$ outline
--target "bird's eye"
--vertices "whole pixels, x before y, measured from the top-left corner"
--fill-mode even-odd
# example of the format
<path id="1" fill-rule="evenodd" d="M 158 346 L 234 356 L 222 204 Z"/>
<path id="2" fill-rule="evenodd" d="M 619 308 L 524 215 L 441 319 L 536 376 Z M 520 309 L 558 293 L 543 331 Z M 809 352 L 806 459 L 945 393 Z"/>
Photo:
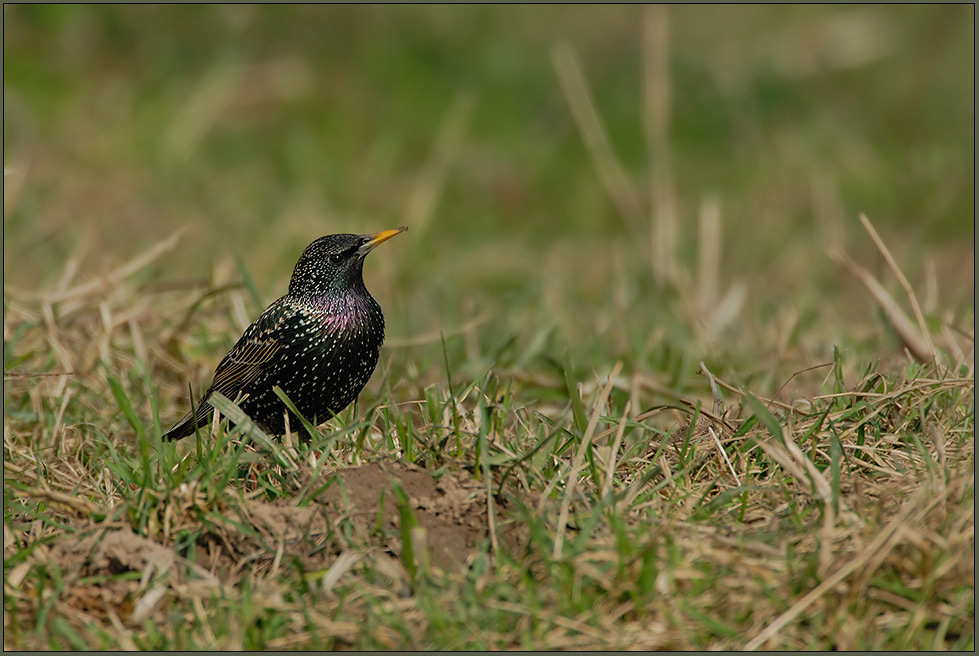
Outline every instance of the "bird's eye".
<path id="1" fill-rule="evenodd" d="M 338 253 L 334 254 L 330 254 L 329 259 L 333 264 L 338 265 L 342 262 L 344 258 L 343 254 Z"/>

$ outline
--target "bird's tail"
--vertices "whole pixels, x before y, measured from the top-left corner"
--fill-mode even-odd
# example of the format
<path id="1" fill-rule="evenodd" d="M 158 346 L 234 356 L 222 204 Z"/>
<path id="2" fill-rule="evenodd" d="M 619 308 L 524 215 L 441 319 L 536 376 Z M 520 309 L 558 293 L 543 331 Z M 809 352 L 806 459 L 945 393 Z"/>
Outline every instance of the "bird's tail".
<path id="1" fill-rule="evenodd" d="M 184 415 L 184 417 L 168 430 L 162 434 L 162 439 L 167 440 L 177 440 L 194 434 L 198 426 L 206 426 L 213 409 L 206 401 L 196 408 L 196 414 L 192 411 Z"/>

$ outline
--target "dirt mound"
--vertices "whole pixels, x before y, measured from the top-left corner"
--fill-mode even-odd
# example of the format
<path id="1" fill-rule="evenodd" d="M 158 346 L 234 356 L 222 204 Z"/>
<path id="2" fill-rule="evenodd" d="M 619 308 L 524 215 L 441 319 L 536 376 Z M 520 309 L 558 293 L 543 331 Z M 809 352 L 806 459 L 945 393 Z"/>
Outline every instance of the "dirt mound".
<path id="1" fill-rule="evenodd" d="M 476 481 L 453 474 L 445 474 L 436 481 L 428 472 L 417 467 L 373 464 L 334 473 L 336 483 L 320 494 L 318 502 L 328 507 L 337 522 L 348 521 L 358 538 L 366 539 L 380 529 L 383 549 L 391 553 L 400 553 L 401 518 L 403 509 L 391 482 L 400 486 L 408 500 L 408 506 L 418 527 L 422 528 L 428 545 L 436 561 L 443 567 L 463 563 L 488 533 L 486 487 Z"/>

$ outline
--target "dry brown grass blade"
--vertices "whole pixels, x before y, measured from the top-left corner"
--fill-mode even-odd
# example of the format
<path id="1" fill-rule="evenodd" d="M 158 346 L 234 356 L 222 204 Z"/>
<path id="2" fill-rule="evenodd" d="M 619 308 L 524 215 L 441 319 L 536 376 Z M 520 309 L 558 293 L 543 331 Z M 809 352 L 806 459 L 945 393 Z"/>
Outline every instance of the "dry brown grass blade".
<path id="1" fill-rule="evenodd" d="M 164 133 L 162 142 L 168 155 L 179 161 L 187 160 L 219 121 L 239 90 L 246 74 L 242 67 L 231 60 L 222 60 L 219 64 L 213 65 L 200 76 L 198 84 L 191 90 Z"/>
<path id="2" fill-rule="evenodd" d="M 100 512 L 101 509 L 89 500 L 66 493 L 51 489 L 45 488 L 35 488 L 22 491 L 16 493 L 17 495 L 46 501 L 50 503 L 65 507 L 82 516 L 86 517 Z"/>
<path id="3" fill-rule="evenodd" d="M 127 277 L 147 266 L 166 253 L 174 249 L 182 236 L 190 227 L 184 226 L 173 233 L 170 237 L 150 248 L 108 274 L 99 278 L 53 294 L 44 294 L 39 297 L 45 303 L 50 304 L 87 295 L 102 289 L 114 286 Z"/>
<path id="4" fill-rule="evenodd" d="M 622 416 L 615 432 L 615 437 L 611 447 L 601 494 L 602 498 L 606 498 L 611 490 L 615 470 L 618 451 L 621 445 L 628 416 L 632 406 L 632 401 L 627 401 L 623 411 Z"/>
<path id="5" fill-rule="evenodd" d="M 711 310 L 716 307 L 719 293 L 719 263 L 721 255 L 722 228 L 720 204 L 716 198 L 710 197 L 703 200 L 700 208 L 698 238 L 697 302 L 698 310 L 701 316 L 708 316 Z"/>
<path id="6" fill-rule="evenodd" d="M 707 429 L 730 472 L 737 486 L 741 487 L 741 482 L 733 465 L 726 451 L 712 426 L 708 426 Z"/>
<path id="7" fill-rule="evenodd" d="M 52 350 L 56 355 L 63 370 L 74 372 L 76 369 L 74 361 L 71 351 L 65 347 L 60 336 L 61 332 L 58 327 L 56 317 L 51 305 L 52 304 L 46 303 L 42 307 L 42 314 L 46 338 Z"/>
<path id="8" fill-rule="evenodd" d="M 699 364 L 700 371 L 708 380 L 711 392 L 713 403 L 713 412 L 719 416 L 723 416 L 724 412 L 724 408 L 723 399 L 721 395 L 717 384 L 712 374 L 707 368 L 704 362 L 702 360 Z"/>
<path id="9" fill-rule="evenodd" d="M 915 293 L 912 287 L 895 260 L 866 215 L 860 214 L 859 219 L 885 260 L 906 293 L 921 334 L 927 342 L 931 352 L 935 353 L 935 347 L 933 343 Z"/>
<path id="10" fill-rule="evenodd" d="M 635 236 L 639 235 L 644 213 L 640 199 L 623 166 L 613 152 L 604 127 L 592 100 L 592 96 L 583 77 L 577 58 L 569 45 L 562 43 L 553 48 L 552 58 L 565 99 L 599 176 L 625 224 Z"/>
<path id="11" fill-rule="evenodd" d="M 127 651 L 139 651 L 128 630 L 122 623 L 114 609 L 110 608 L 107 609 L 107 616 L 122 650 Z"/>
<path id="12" fill-rule="evenodd" d="M 571 500 L 575 492 L 577 475 L 584 465 L 584 457 L 592 441 L 598 422 L 615 380 L 624 364 L 619 360 L 614 366 L 602 391 L 596 402 L 590 419 L 576 453 L 571 469 L 567 475 L 566 492 L 563 498 L 555 534 L 553 556 L 556 560 L 561 557 L 565 529 L 569 514 Z"/>
<path id="13" fill-rule="evenodd" d="M 935 356 L 935 350 L 930 338 L 923 337 L 911 320 L 878 280 L 868 271 L 853 260 L 842 249 L 831 249 L 829 253 L 830 258 L 842 266 L 862 282 L 900 336 L 902 340 L 914 357 L 921 362 L 931 362 Z"/>

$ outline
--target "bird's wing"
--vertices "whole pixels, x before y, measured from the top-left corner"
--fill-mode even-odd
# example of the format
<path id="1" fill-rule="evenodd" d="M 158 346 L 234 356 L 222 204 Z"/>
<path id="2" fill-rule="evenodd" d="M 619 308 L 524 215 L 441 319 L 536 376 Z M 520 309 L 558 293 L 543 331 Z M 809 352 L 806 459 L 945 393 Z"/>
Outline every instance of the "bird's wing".
<path id="1" fill-rule="evenodd" d="M 250 326 L 217 367 L 208 394 L 217 391 L 232 400 L 236 398 L 239 392 L 248 392 L 247 387 L 256 380 L 272 364 L 280 357 L 282 348 L 281 329 L 284 320 L 283 316 L 272 311 L 271 306 Z"/>
<path id="2" fill-rule="evenodd" d="M 287 336 L 293 331 L 297 316 L 283 300 L 279 299 L 248 327 L 238 341 L 218 365 L 211 384 L 196 409 L 196 413 L 188 412 L 182 419 L 162 436 L 167 439 L 176 439 L 193 434 L 196 425 L 206 425 L 214 409 L 207 401 L 215 390 L 235 402 L 240 392 L 248 393 L 251 385 L 282 356 Z"/>

